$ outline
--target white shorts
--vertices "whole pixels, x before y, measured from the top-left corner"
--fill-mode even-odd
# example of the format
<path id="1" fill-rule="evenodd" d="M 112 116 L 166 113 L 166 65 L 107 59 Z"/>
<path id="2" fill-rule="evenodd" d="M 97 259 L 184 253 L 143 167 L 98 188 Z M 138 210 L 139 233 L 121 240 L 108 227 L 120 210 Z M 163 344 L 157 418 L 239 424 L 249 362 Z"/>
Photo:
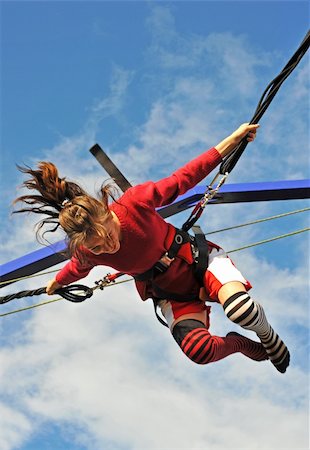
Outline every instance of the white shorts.
<path id="1" fill-rule="evenodd" d="M 205 305 L 205 301 L 218 302 L 218 293 L 221 287 L 227 283 L 237 281 L 242 283 L 248 291 L 252 287 L 249 281 L 245 279 L 241 273 L 236 267 L 231 259 L 229 258 L 224 250 L 220 248 L 211 247 L 212 249 L 209 254 L 209 263 L 203 279 L 204 288 L 206 296 L 201 296 L 202 300 L 198 299 L 193 301 L 183 302 L 168 300 L 161 300 L 157 303 L 161 309 L 162 313 L 171 329 L 179 321 L 191 318 L 202 321 L 209 328 L 209 320 L 210 306 Z"/>

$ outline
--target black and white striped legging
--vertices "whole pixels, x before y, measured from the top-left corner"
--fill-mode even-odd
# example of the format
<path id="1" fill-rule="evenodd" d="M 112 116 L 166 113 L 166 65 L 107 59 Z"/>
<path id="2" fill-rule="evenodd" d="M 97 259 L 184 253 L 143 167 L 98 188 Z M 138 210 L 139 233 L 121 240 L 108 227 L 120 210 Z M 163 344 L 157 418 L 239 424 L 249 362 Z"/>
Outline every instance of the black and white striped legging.
<path id="1" fill-rule="evenodd" d="M 280 372 L 284 373 L 289 364 L 289 351 L 284 343 L 268 322 L 262 306 L 251 298 L 248 293 L 243 291 L 234 294 L 230 298 L 226 300 L 223 306 L 226 316 L 233 322 L 241 326 L 242 328 L 256 332 L 257 335 L 261 341 L 267 353 L 269 358 L 274 365 Z"/>

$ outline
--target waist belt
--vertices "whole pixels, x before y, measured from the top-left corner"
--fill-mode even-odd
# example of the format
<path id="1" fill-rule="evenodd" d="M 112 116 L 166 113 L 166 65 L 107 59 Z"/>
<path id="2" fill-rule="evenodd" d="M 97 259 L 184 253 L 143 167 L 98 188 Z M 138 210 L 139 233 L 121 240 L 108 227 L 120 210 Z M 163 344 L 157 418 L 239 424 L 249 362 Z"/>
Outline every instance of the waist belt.
<path id="1" fill-rule="evenodd" d="M 160 260 L 155 263 L 154 266 L 145 272 L 134 276 L 137 281 L 143 281 L 154 280 L 157 274 L 163 273 L 168 270 L 175 257 L 176 257 L 182 245 L 186 243 L 190 242 L 195 266 L 195 275 L 202 285 L 203 276 L 208 266 L 208 252 L 209 254 L 208 244 L 204 234 L 199 226 L 192 226 L 195 236 L 193 236 L 182 230 L 177 229 L 172 243 L 167 251 Z"/>
<path id="2" fill-rule="evenodd" d="M 160 260 L 155 263 L 153 267 L 146 271 L 140 274 L 135 275 L 134 278 L 138 281 L 144 281 L 153 280 L 158 274 L 163 273 L 167 270 L 174 259 L 177 255 L 182 245 L 190 241 L 194 246 L 195 238 L 182 230 L 177 229 L 172 243 L 167 251 Z"/>
<path id="3" fill-rule="evenodd" d="M 154 280 L 156 276 L 168 270 L 175 257 L 176 257 L 182 245 L 190 242 L 195 266 L 195 275 L 202 287 L 203 285 L 203 277 L 208 265 L 208 243 L 200 227 L 196 225 L 192 227 L 195 237 L 182 230 L 177 229 L 172 243 L 167 251 L 160 260 L 156 262 L 152 268 L 145 272 L 134 277 L 137 281 L 146 281 L 151 280 L 154 294 L 153 302 L 154 302 L 155 313 L 158 319 L 163 325 L 168 326 L 160 317 L 157 312 L 157 301 L 162 299 L 180 302 L 193 301 L 198 297 L 192 294 L 179 294 L 163 290 L 158 286 Z"/>

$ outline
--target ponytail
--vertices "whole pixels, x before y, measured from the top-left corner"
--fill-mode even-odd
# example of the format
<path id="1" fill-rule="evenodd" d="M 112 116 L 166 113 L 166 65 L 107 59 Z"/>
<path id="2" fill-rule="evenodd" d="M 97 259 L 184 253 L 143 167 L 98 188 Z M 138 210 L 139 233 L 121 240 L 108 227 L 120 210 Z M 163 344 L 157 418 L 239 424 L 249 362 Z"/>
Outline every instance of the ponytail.
<path id="1" fill-rule="evenodd" d="M 77 184 L 66 180 L 66 178 L 60 178 L 56 166 L 50 162 L 39 162 L 37 171 L 27 167 L 17 166 L 22 173 L 29 175 L 29 179 L 24 182 L 21 186 L 31 190 L 37 191 L 38 194 L 23 195 L 15 199 L 14 204 L 22 202 L 29 206 L 13 211 L 13 213 L 20 213 L 29 212 L 46 216 L 36 224 L 36 234 L 38 241 L 41 236 L 41 230 L 46 227 L 50 227 L 42 233 L 42 237 L 48 232 L 54 232 L 60 227 L 64 230 L 68 238 L 68 247 L 70 255 L 74 254 L 79 255 L 79 249 L 87 239 L 95 233 L 105 238 L 107 234 L 103 224 L 105 220 L 112 216 L 108 206 L 108 202 L 111 195 L 110 186 L 102 186 L 100 192 L 101 199 L 99 200 L 91 196 Z"/>

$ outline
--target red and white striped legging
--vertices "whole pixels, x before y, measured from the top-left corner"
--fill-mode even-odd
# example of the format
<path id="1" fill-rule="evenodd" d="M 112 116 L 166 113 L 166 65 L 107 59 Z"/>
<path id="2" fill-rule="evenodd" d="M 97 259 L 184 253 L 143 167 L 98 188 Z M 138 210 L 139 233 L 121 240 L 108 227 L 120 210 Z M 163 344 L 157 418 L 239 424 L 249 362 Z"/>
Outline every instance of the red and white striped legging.
<path id="1" fill-rule="evenodd" d="M 266 352 L 261 343 L 253 341 L 236 333 L 230 333 L 224 337 L 214 336 L 210 334 L 209 329 L 210 321 L 209 317 L 210 311 L 210 306 L 205 305 L 205 301 L 196 299 L 198 300 L 187 302 L 178 302 L 171 300 L 160 300 L 158 303 L 167 322 L 174 338 L 186 356 L 196 363 L 201 364 L 205 364 L 217 361 L 226 357 L 231 354 L 239 352 L 252 359 L 258 361 L 268 359 Z M 204 286 L 207 300 L 214 302 L 218 302 L 217 296 L 220 289 L 224 284 L 233 281 L 239 281 L 248 289 L 252 288 L 250 284 L 243 276 L 223 250 L 219 248 L 212 248 L 209 257 L 209 264 L 204 277 Z"/>

